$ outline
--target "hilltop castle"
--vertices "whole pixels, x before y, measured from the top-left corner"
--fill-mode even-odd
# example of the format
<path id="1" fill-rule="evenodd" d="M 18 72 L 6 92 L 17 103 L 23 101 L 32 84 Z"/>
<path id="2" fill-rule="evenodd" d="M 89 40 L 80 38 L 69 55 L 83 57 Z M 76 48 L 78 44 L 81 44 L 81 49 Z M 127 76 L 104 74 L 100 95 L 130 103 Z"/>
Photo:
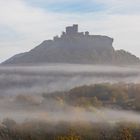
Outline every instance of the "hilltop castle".
<path id="1" fill-rule="evenodd" d="M 84 32 L 78 32 L 78 25 L 77 24 L 73 24 L 73 26 L 70 26 L 66 27 L 66 31 L 64 32 L 62 32 L 62 34 L 60 38 L 73 37 L 77 36 L 78 37 L 83 37 L 81 36 L 85 37 L 83 36 L 89 36 L 89 32 L 87 30 L 84 34 Z M 59 37 L 57 36 L 55 36 L 54 39 L 55 40 L 59 39 Z"/>
<path id="2" fill-rule="evenodd" d="M 77 24 L 73 24 L 73 26 L 70 26 L 66 27 L 66 32 L 64 32 L 63 31 L 62 36 L 68 35 L 69 36 L 73 36 L 78 35 L 76 36 L 80 35 L 79 36 L 81 35 L 84 36 L 85 35 L 85 36 L 89 35 L 89 32 L 85 32 L 85 33 L 84 35 L 84 32 L 78 32 L 78 25 Z"/>
<path id="3" fill-rule="evenodd" d="M 54 41 L 58 41 L 72 38 L 79 38 L 88 40 L 92 40 L 93 42 L 93 39 L 95 43 L 97 41 L 100 42 L 98 41 L 102 42 L 103 41 L 104 43 L 107 42 L 110 44 L 111 43 L 113 43 L 113 39 L 107 36 L 95 35 L 90 35 L 88 31 L 84 32 L 79 32 L 78 28 L 78 24 L 73 24 L 73 26 L 70 26 L 66 27 L 66 31 L 63 31 L 60 37 L 59 36 L 55 36 L 54 39 Z"/>
<path id="4" fill-rule="evenodd" d="M 36 47 L 28 52 L 22 53 L 14 56 L 3 63 L 4 64 L 26 64 L 57 63 L 68 63 L 73 64 L 71 63 L 82 64 L 131 64 L 135 64 L 140 63 L 140 59 L 135 56 L 127 52 L 121 50 L 117 51 L 114 49 L 113 44 L 113 38 L 107 37 L 109 36 L 97 35 L 90 35 L 89 32 L 79 32 L 78 29 L 78 25 L 74 24 L 74 25 L 66 27 L 66 29 L 60 36 L 56 36 L 53 40 L 46 40 Z"/>

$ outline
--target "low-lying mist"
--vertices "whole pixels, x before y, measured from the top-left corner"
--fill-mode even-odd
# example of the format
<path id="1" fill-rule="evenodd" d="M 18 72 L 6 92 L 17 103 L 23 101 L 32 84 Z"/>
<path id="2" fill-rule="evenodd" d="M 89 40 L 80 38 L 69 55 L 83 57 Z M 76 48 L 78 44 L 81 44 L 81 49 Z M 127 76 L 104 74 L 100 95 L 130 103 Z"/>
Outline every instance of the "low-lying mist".
<path id="1" fill-rule="evenodd" d="M 13 111 L 11 110 L 7 111 L 3 111 L 1 115 L 0 114 L 1 121 L 6 118 L 8 118 L 20 123 L 28 121 L 41 121 L 55 123 L 63 122 L 70 123 L 75 123 L 79 122 L 88 123 L 103 123 L 115 125 L 115 124 L 123 122 L 135 123 L 140 124 L 140 114 L 139 114 L 135 112 L 120 110 L 103 109 L 97 110 L 99 109 L 94 109 L 94 111 L 90 112 L 91 111 L 86 111 L 81 108 L 72 108 L 65 111 L 64 110 L 58 111 L 53 111 L 33 110 L 35 111 L 27 110 L 28 111 L 23 110 Z"/>
<path id="2" fill-rule="evenodd" d="M 46 66 L 31 66 L 15 67 L 10 66 L 5 67 L 1 66 L 0 69 L 0 95 L 6 95 L 27 94 L 39 94 L 45 92 L 61 91 L 68 90 L 74 87 L 84 85 L 88 85 L 98 83 L 116 83 L 120 82 L 131 83 L 138 83 L 140 79 L 140 73 L 138 68 L 124 67 L 101 66 L 82 65 L 62 64 L 49 64 Z"/>
<path id="3" fill-rule="evenodd" d="M 6 118 L 8 118 L 12 119 L 17 122 L 20 123 L 27 121 L 40 121 L 56 123 L 61 122 L 65 122 L 70 123 L 79 122 L 90 123 L 88 122 L 97 123 L 108 123 L 114 125 L 119 122 L 127 122 L 140 123 L 140 115 L 138 112 L 134 111 L 128 111 L 120 109 L 102 108 L 104 107 L 98 108 L 92 106 L 86 107 L 71 106 L 65 103 L 62 103 L 59 99 L 58 101 L 54 100 L 49 100 L 44 99 L 39 96 L 35 96 L 35 98 L 32 94 L 31 96 L 14 96 L 10 98 L 8 98 L 4 97 L 4 98 L 0 100 L 0 119 L 1 121 Z"/>
<path id="4" fill-rule="evenodd" d="M 101 66 L 79 65 L 70 65 L 66 64 L 60 65 L 50 64 L 46 66 L 33 66 L 13 67 L 9 66 L 5 67 L 1 66 L 0 69 L 0 115 L 0 120 L 3 120 L 5 118 L 9 118 L 14 120 L 18 122 L 23 122 L 29 120 L 37 120 L 47 122 L 88 122 L 97 123 L 99 122 L 115 124 L 115 123 L 123 121 L 134 122 L 140 123 L 140 114 L 134 111 L 128 111 L 121 109 L 102 108 L 97 108 L 92 106 L 86 107 L 71 106 L 66 103 L 61 102 L 61 99 L 57 101 L 52 99 L 44 99 L 43 94 L 49 94 L 55 91 L 67 91 L 75 87 L 86 85 L 91 85 L 99 83 L 139 83 L 140 77 L 140 73 L 138 68 L 123 67 Z"/>

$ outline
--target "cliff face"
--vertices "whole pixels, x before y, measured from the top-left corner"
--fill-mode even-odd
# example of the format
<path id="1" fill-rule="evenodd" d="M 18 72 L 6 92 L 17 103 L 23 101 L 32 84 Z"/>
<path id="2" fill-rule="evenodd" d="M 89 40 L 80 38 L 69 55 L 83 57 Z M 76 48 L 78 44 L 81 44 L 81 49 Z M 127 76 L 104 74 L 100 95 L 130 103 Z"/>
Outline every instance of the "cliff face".
<path id="1" fill-rule="evenodd" d="M 42 43 L 41 44 L 30 51 L 25 53 L 19 54 L 9 59 L 2 64 L 28 64 L 49 63 L 69 63 L 90 64 L 136 64 L 140 62 L 139 58 L 126 52 L 121 50 L 119 51 L 115 51 L 112 45 L 113 41 L 113 39 L 109 37 L 105 36 L 95 35 L 89 35 L 89 33 L 88 32 L 84 33 L 79 33 L 78 30 L 78 26 L 76 25 L 71 26 L 73 27 L 67 27 L 65 32 L 62 33 L 61 37 L 56 37 L 55 36 L 53 40 L 47 40 Z"/>

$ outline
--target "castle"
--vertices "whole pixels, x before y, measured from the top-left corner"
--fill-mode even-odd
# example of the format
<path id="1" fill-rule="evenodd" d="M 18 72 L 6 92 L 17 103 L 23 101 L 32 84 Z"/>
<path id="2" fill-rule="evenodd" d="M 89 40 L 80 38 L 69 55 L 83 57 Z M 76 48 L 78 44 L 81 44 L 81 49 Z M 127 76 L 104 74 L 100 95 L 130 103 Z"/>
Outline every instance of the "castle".
<path id="1" fill-rule="evenodd" d="M 61 37 L 57 36 L 54 37 L 54 40 L 57 40 L 61 38 L 71 37 L 75 37 L 75 36 L 80 37 L 84 36 L 82 37 L 86 36 L 90 36 L 88 31 L 84 32 L 86 33 L 82 32 L 78 32 L 78 24 L 73 24 L 73 26 L 70 26 L 66 27 L 66 31 L 64 33 L 63 31 Z"/>
<path id="2" fill-rule="evenodd" d="M 63 32 L 63 35 L 73 36 L 76 35 L 84 35 L 82 36 L 87 35 L 89 35 L 89 32 L 85 32 L 86 33 L 84 34 L 84 32 L 79 32 L 78 31 L 78 25 L 77 24 L 73 24 L 73 26 L 70 26 L 66 27 L 66 32 Z"/>
<path id="3" fill-rule="evenodd" d="M 102 42 L 102 40 L 105 44 L 105 42 L 109 42 L 109 44 L 113 42 L 113 39 L 107 36 L 95 35 L 90 35 L 88 31 L 84 32 L 79 32 L 78 28 L 78 24 L 74 24 L 71 26 L 66 27 L 66 31 L 63 31 L 60 37 L 58 36 L 56 36 L 52 39 L 55 41 L 65 40 L 73 38 L 76 38 L 88 40 L 92 40 L 93 42 L 93 39 L 95 43 L 95 41 Z"/>

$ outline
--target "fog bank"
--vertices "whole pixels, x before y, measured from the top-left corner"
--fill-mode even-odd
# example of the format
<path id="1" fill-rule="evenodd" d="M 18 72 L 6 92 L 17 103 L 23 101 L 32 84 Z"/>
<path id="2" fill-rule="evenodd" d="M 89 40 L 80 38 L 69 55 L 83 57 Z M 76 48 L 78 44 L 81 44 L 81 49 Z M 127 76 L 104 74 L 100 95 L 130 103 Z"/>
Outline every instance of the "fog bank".
<path id="1" fill-rule="evenodd" d="M 139 68 L 123 67 L 101 66 L 82 65 L 62 64 L 49 64 L 46 66 L 42 65 L 38 66 L 34 66 L 12 67 L 13 66 L 5 67 L 1 66 L 0 69 L 0 95 L 5 95 L 26 94 L 37 94 L 50 92 L 57 91 L 68 90 L 74 87 L 83 85 L 87 85 L 106 82 L 113 83 L 123 82 L 128 83 L 138 83 L 140 80 L 140 75 Z"/>

